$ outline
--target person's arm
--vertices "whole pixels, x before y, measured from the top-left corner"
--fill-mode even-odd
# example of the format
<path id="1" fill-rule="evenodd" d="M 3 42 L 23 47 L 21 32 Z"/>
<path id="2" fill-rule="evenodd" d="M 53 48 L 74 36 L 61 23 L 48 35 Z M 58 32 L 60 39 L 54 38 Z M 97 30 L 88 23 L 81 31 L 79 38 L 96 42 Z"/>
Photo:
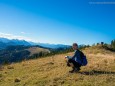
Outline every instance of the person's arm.
<path id="1" fill-rule="evenodd" d="M 73 58 L 70 56 L 65 56 L 65 58 L 69 59 Z"/>
<path id="2" fill-rule="evenodd" d="M 77 50 L 72 57 L 72 59 L 75 59 L 77 56 Z"/>
<path id="3" fill-rule="evenodd" d="M 65 56 L 65 58 L 70 59 L 75 59 L 77 56 L 77 52 L 75 52 L 73 56 Z"/>

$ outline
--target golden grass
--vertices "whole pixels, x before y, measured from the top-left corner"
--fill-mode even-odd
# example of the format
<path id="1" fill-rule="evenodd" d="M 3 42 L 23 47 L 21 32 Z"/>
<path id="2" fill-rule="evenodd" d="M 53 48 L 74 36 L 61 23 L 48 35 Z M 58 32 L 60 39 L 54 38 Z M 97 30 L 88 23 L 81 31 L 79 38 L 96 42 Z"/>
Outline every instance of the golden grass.
<path id="1" fill-rule="evenodd" d="M 33 60 L 25 61 L 18 63 L 13 64 L 4 66 L 3 67 L 0 71 L 0 86 L 115 86 L 115 53 L 110 52 L 105 50 L 101 50 L 107 53 L 92 53 L 88 53 L 92 51 L 91 49 L 89 52 L 88 48 L 87 50 L 84 50 L 84 52 L 87 56 L 89 64 L 86 66 L 81 68 L 81 69 L 80 73 L 69 74 L 71 73 L 67 72 L 72 69 L 66 66 L 65 59 L 65 55 L 72 55 L 73 53 L 62 54 L 49 57 L 45 58 L 41 58 Z"/>
<path id="2" fill-rule="evenodd" d="M 26 50 L 29 50 L 31 52 L 30 56 L 34 54 L 36 54 L 40 52 L 47 52 L 45 53 L 49 52 L 51 52 L 47 49 L 36 47 L 32 47 Z"/>

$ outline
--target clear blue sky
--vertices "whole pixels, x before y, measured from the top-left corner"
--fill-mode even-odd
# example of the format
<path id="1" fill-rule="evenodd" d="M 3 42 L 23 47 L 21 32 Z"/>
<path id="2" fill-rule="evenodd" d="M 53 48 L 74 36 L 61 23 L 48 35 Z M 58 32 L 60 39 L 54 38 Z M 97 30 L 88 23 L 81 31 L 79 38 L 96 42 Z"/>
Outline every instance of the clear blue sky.
<path id="1" fill-rule="evenodd" d="M 16 38 L 21 39 L 30 40 L 38 42 L 48 43 L 63 44 L 71 44 L 74 42 L 76 42 L 80 44 L 91 44 L 103 41 L 108 43 L 113 39 L 115 39 L 115 4 L 92 4 L 89 2 L 94 1 L 112 1 L 114 2 L 115 0 L 0 0 L 0 37 L 12 38 Z"/>

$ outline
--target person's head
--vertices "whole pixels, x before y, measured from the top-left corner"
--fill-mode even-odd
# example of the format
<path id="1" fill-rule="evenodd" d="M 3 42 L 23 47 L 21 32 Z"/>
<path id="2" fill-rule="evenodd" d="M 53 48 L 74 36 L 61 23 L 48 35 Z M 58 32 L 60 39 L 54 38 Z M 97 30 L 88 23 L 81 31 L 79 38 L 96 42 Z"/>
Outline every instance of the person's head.
<path id="1" fill-rule="evenodd" d="M 73 43 L 72 48 L 74 49 L 72 50 L 77 50 L 78 48 L 78 44 L 77 43 Z"/>

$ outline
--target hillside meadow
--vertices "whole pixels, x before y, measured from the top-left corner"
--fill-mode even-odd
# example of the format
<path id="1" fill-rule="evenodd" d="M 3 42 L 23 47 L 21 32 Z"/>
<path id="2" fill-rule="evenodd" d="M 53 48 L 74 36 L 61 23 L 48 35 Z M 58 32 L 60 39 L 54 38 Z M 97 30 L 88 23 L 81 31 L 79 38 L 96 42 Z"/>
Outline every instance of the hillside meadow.
<path id="1" fill-rule="evenodd" d="M 88 60 L 88 65 L 83 67 L 81 67 L 81 69 L 79 73 L 74 73 L 72 74 L 67 71 L 71 70 L 72 69 L 66 66 L 65 58 L 63 58 L 67 55 L 71 55 L 70 56 L 74 53 L 73 52 L 65 54 L 61 54 L 48 57 L 44 58 L 40 58 L 32 60 L 24 61 L 17 63 L 15 63 L 8 65 L 1 66 L 0 73 L 0 86 L 115 86 L 115 52 L 110 51 L 100 47 L 91 47 L 83 50 L 83 51 L 86 55 Z"/>

